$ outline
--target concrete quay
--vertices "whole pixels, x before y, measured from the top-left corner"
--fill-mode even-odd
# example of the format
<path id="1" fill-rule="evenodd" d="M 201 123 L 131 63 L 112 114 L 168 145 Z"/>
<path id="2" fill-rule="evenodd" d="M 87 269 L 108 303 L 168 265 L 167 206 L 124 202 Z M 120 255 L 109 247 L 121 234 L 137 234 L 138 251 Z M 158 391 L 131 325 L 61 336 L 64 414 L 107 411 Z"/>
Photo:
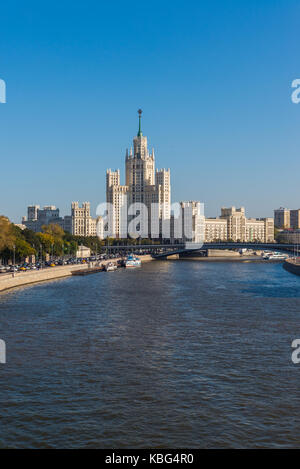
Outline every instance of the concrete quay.
<path id="1" fill-rule="evenodd" d="M 11 289 L 17 287 L 46 281 L 58 279 L 70 276 L 72 276 L 72 272 L 87 269 L 87 267 L 94 267 L 99 266 L 99 262 L 91 262 L 90 264 L 84 263 L 86 264 L 73 265 L 50 267 L 42 269 L 23 272 L 19 272 L 4 274 L 0 274 L 0 292 Z M 114 258 L 116 259 L 111 259 L 100 261 L 100 264 L 104 265 L 110 262 L 116 263 L 120 258 Z M 149 255 L 140 256 L 141 262 L 146 262 L 154 259 Z"/>
<path id="2" fill-rule="evenodd" d="M 300 258 L 295 258 L 297 259 L 292 258 L 291 259 L 287 259 L 283 264 L 283 268 L 287 271 L 296 275 L 300 276 Z"/>
<path id="3" fill-rule="evenodd" d="M 50 267 L 38 270 L 29 271 L 25 272 L 18 272 L 0 275 L 0 292 L 13 288 L 34 283 L 42 282 L 50 280 L 57 279 L 73 275 L 72 274 L 72 271 L 78 270 L 86 268 L 86 264 L 81 264 L 79 265 L 74 265 L 62 266 Z"/>

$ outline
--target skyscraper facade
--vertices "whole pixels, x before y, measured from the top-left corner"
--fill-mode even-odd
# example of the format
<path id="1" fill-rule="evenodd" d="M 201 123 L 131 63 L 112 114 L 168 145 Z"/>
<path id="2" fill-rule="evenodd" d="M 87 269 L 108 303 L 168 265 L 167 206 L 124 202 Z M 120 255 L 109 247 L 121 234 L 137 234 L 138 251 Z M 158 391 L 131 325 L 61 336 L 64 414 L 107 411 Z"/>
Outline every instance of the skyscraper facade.
<path id="1" fill-rule="evenodd" d="M 274 223 L 275 227 L 279 229 L 283 229 L 290 228 L 290 210 L 286 208 L 281 207 L 278 209 L 274 210 Z"/>
<path id="2" fill-rule="evenodd" d="M 141 119 L 142 111 L 139 109 L 139 126 L 137 135 L 133 140 L 133 149 L 126 150 L 125 163 L 125 169 L 126 185 L 120 185 L 120 171 L 107 170 L 106 177 L 106 201 L 111 204 L 113 208 L 112 225 L 112 232 L 115 237 L 127 237 L 127 222 L 134 216 L 135 208 L 128 212 L 129 207 L 134 203 L 136 208 L 139 204 L 143 204 L 147 210 L 147 236 L 157 238 L 161 236 L 163 220 L 170 220 L 171 191 L 170 178 L 170 169 L 155 170 L 155 162 L 154 149 L 149 154 L 147 137 L 143 135 L 141 128 Z M 151 231 L 152 221 L 155 217 L 156 222 L 154 230 Z"/>
<path id="3" fill-rule="evenodd" d="M 68 231 L 75 235 L 80 236 L 96 236 L 96 224 L 97 220 L 91 217 L 90 210 L 90 202 L 84 202 L 81 207 L 80 207 L 78 202 L 72 202 L 71 207 L 71 216 L 65 217 L 65 223 L 70 225 L 66 231 Z"/>

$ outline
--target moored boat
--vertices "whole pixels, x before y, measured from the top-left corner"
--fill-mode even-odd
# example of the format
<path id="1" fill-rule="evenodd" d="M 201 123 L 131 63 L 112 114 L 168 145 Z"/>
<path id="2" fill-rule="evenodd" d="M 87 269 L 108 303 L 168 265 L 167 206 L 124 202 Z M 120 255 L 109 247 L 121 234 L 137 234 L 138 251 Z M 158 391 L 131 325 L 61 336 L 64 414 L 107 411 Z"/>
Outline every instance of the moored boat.
<path id="1" fill-rule="evenodd" d="M 113 271 L 117 270 L 117 265 L 111 262 L 107 263 L 105 266 L 105 270 L 106 272 Z"/>
<path id="2" fill-rule="evenodd" d="M 141 260 L 139 258 L 132 255 L 129 255 L 125 261 L 125 266 L 126 268 L 131 267 L 140 267 L 141 265 Z"/>
<path id="3" fill-rule="evenodd" d="M 276 252 L 269 254 L 263 257 L 266 260 L 286 260 L 289 256 L 290 255 L 282 253 Z"/>

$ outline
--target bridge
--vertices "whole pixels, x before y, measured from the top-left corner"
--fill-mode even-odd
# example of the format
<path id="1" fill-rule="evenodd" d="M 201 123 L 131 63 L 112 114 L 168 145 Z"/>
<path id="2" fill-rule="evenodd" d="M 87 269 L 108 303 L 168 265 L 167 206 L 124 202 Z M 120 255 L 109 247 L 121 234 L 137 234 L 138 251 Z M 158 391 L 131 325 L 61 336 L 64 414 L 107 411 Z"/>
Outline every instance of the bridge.
<path id="1" fill-rule="evenodd" d="M 150 244 L 124 245 L 106 246 L 107 251 L 115 253 L 120 252 L 130 252 L 144 251 L 151 252 L 153 256 L 157 259 L 179 254 L 186 254 L 196 252 L 202 252 L 204 256 L 209 249 L 219 250 L 237 250 L 246 249 L 270 251 L 278 251 L 290 253 L 293 253 L 299 249 L 299 245 L 293 244 L 267 243 L 245 242 L 216 242 L 214 243 L 203 243 L 203 245 L 197 245 L 193 247 L 193 243 L 187 243 L 187 245 L 183 243 L 179 244 Z"/>

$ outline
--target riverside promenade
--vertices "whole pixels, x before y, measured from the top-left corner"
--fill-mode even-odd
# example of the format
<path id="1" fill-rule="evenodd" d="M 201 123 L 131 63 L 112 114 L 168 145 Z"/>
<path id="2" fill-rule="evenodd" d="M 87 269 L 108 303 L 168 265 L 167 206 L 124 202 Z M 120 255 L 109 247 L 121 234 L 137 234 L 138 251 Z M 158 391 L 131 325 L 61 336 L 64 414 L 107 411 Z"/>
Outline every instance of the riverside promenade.
<path id="1" fill-rule="evenodd" d="M 0 292 L 3 291 L 20 286 L 40 282 L 57 279 L 73 275 L 71 271 L 75 271 L 83 269 L 87 267 L 87 264 L 81 264 L 79 265 L 74 265 L 62 266 L 50 267 L 42 269 L 23 272 L 15 272 L 14 276 L 13 273 L 1 274 L 0 279 Z"/>
<path id="2" fill-rule="evenodd" d="M 42 269 L 23 272 L 15 272 L 15 274 L 11 273 L 4 274 L 0 274 L 0 292 L 11 289 L 16 287 L 52 280 L 59 279 L 65 277 L 72 276 L 72 272 L 87 269 L 87 267 L 94 267 L 99 266 L 99 262 L 92 262 L 77 265 L 73 265 L 50 267 Z M 105 265 L 109 262 L 118 263 L 116 262 L 122 258 L 117 258 L 100 261 L 100 265 Z M 152 257 L 149 255 L 145 255 L 140 257 L 141 261 L 144 262 L 152 260 Z"/>

